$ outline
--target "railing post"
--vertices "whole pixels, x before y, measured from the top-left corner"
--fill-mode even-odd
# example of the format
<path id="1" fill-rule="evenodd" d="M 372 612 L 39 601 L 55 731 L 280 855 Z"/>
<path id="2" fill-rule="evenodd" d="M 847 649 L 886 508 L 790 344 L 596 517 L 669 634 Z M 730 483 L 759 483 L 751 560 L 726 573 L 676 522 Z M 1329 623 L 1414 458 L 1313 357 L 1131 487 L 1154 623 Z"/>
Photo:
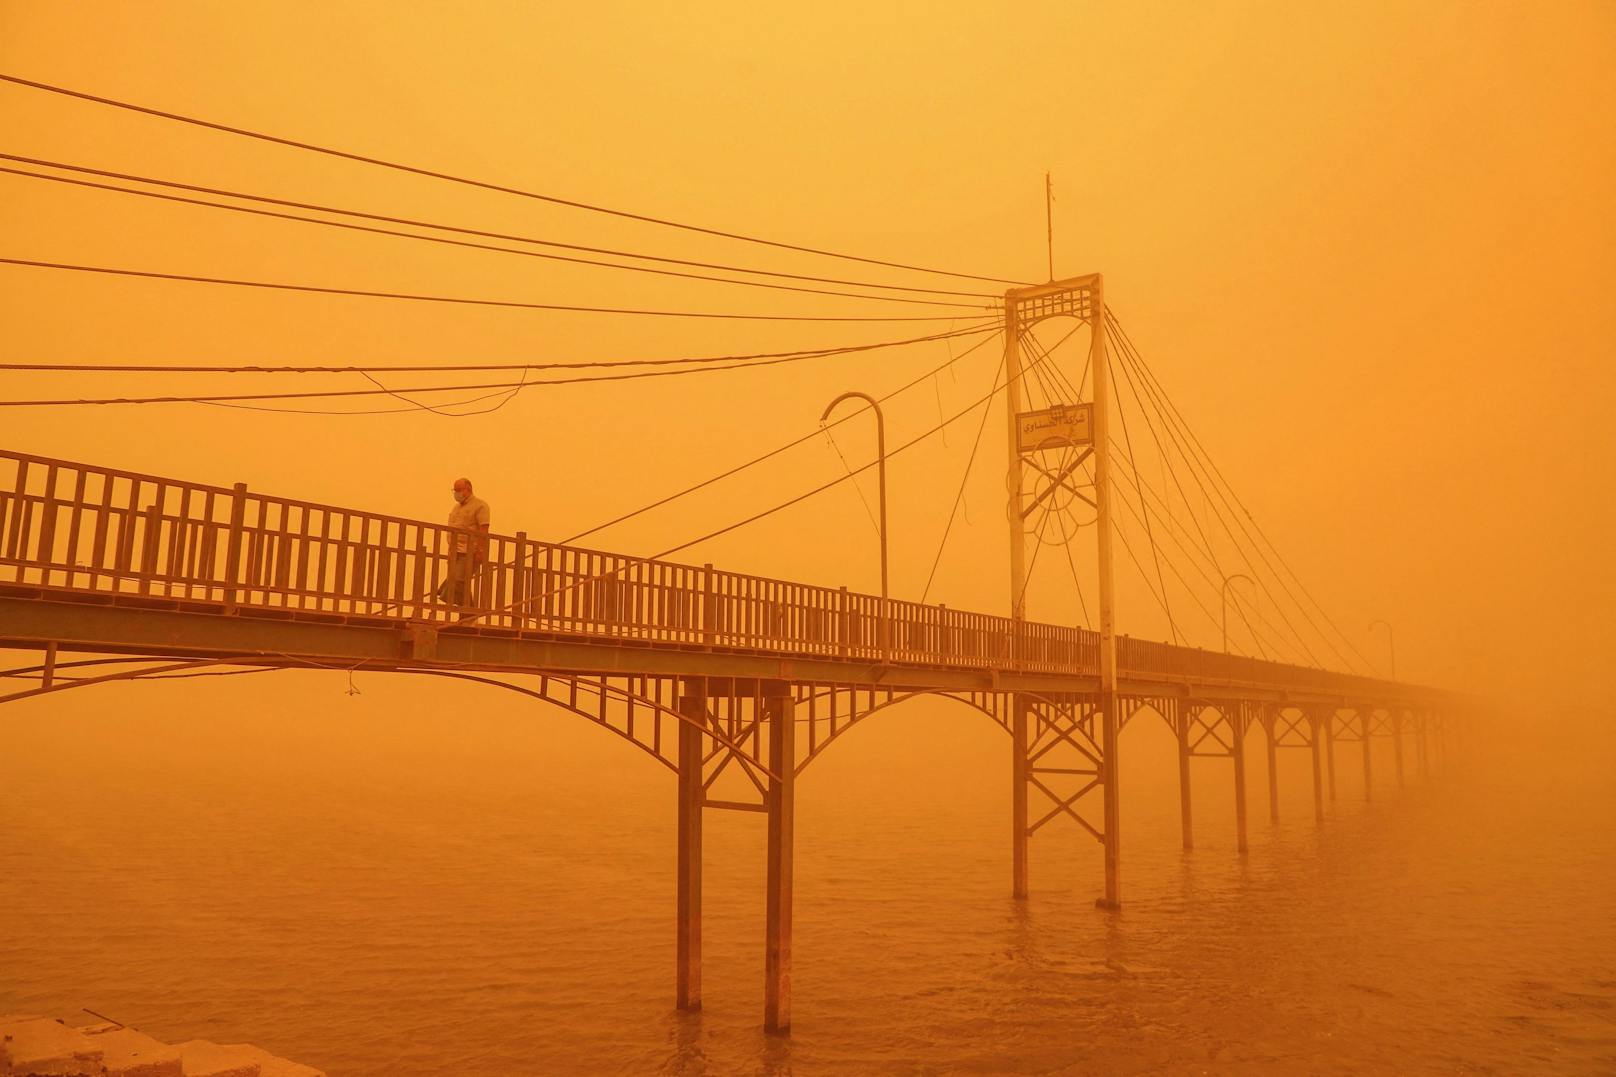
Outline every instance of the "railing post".
<path id="1" fill-rule="evenodd" d="M 702 629 L 704 645 L 710 648 L 716 646 L 717 640 L 718 618 L 716 584 L 714 571 L 712 563 L 705 563 L 703 567 L 704 589 L 704 599 L 702 611 Z"/>
<path id="2" fill-rule="evenodd" d="M 226 557 L 223 598 L 227 612 L 235 612 L 237 608 L 242 536 L 244 524 L 247 490 L 246 483 L 236 483 L 233 488 L 229 529 L 227 534 Z"/>
<path id="3" fill-rule="evenodd" d="M 528 599 L 527 588 L 527 572 L 526 567 L 528 538 L 526 531 L 518 531 L 515 536 L 515 547 L 512 560 L 511 591 L 507 601 L 497 601 L 492 606 L 496 611 L 502 607 L 508 608 L 513 619 L 515 627 L 519 630 L 526 628 Z"/>
<path id="4" fill-rule="evenodd" d="M 851 654 L 851 641 L 852 618 L 849 608 L 849 594 L 847 586 L 843 586 L 839 589 L 838 610 L 838 633 L 839 645 L 838 652 L 839 656 L 845 658 Z"/>
<path id="5" fill-rule="evenodd" d="M 149 594 L 156 569 L 157 557 L 161 542 L 161 504 L 153 501 L 148 507 L 144 515 L 143 536 L 139 574 L 139 591 L 143 594 Z"/>

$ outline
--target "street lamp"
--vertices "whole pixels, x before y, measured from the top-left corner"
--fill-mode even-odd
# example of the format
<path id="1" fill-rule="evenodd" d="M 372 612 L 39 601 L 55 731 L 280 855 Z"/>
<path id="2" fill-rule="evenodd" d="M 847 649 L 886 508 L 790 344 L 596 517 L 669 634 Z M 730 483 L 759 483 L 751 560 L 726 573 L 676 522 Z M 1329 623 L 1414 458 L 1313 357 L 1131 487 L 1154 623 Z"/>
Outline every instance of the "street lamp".
<path id="1" fill-rule="evenodd" d="M 1390 678 L 1394 681 L 1396 680 L 1395 647 L 1394 632 L 1390 622 L 1378 619 L 1371 622 L 1367 629 L 1372 632 L 1379 625 L 1387 630 L 1390 664 Z"/>
<path id="2" fill-rule="evenodd" d="M 886 459 L 884 435 L 884 416 L 878 402 L 866 393 L 851 391 L 842 394 L 829 403 L 822 414 L 820 422 L 824 423 L 839 404 L 845 400 L 857 398 L 865 401 L 874 412 L 877 426 L 879 490 L 879 515 L 881 583 L 880 644 L 883 657 L 889 655 L 888 537 L 886 498 Z"/>
<path id="3" fill-rule="evenodd" d="M 1229 584 L 1235 580 L 1243 580 L 1249 584 L 1256 586 L 1250 577 L 1243 573 L 1235 573 L 1224 577 L 1221 588 L 1222 651 L 1227 655 L 1228 652 L 1227 612 Z"/>

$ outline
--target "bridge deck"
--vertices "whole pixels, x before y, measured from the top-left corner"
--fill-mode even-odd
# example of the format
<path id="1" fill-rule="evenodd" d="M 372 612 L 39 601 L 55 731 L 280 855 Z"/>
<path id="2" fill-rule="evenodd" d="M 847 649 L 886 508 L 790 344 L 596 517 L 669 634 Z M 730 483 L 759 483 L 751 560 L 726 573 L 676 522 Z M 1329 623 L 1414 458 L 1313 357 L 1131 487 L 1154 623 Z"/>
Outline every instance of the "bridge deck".
<path id="1" fill-rule="evenodd" d="M 455 533 L 444 525 L 117 470 L 0 450 L 0 645 L 31 646 L 51 642 L 75 650 L 246 659 L 273 656 L 511 671 L 625 672 L 867 683 L 909 688 L 1083 692 L 1098 688 L 1099 635 L 1093 631 L 901 601 L 851 591 L 543 542 L 524 535 L 491 535 L 467 602 L 455 603 L 449 581 L 456 566 Z M 1260 697 L 1300 701 L 1430 702 L 1438 694 L 1420 687 L 1120 636 L 1118 643 L 1120 689 L 1127 694 Z"/>

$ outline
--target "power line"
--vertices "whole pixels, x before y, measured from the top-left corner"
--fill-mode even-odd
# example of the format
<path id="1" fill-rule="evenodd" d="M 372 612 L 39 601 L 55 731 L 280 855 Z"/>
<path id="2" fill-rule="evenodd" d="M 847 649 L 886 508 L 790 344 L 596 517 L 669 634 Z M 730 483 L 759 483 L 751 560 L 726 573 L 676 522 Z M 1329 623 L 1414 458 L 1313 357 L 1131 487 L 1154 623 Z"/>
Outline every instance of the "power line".
<path id="1" fill-rule="evenodd" d="M 811 322 L 871 322 L 960 321 L 960 317 L 936 316 L 819 316 L 659 310 L 599 307 L 401 293 L 166 273 L 110 267 L 101 267 L 0 257 L 0 264 L 120 276 L 276 290 L 478 306 L 610 314 L 734 320 Z"/>
<path id="2" fill-rule="evenodd" d="M 698 482 L 643 506 L 563 539 L 560 544 L 567 545 L 665 505 L 769 460 L 818 436 L 821 431 L 817 429 L 707 479 Z M 944 369 L 952 366 L 995 338 L 996 334 L 978 341 L 956 356 L 951 356 L 948 361 L 878 398 L 878 402 L 884 403 L 919 384 Z M 820 429 L 829 429 L 851 420 L 869 409 L 867 405 L 861 405 L 855 410 L 847 412 Z"/>
<path id="3" fill-rule="evenodd" d="M 0 399 L 0 407 L 35 407 L 91 405 L 135 405 L 185 403 L 217 404 L 256 401 L 367 397 L 385 395 L 403 399 L 402 393 L 456 392 L 489 389 L 519 391 L 524 388 L 556 385 L 619 381 L 723 371 L 747 370 L 845 353 L 841 349 L 817 352 L 789 354 L 774 358 L 727 365 L 703 365 L 619 374 L 584 375 L 570 378 L 553 378 L 538 382 L 522 381 L 514 382 L 392 388 L 383 386 L 373 389 L 174 396 L 15 400 Z M 416 408 L 431 409 L 412 401 L 406 401 Z M 374 384 L 380 385 L 367 373 Z"/>
<path id="4" fill-rule="evenodd" d="M 183 204 L 425 242 L 581 265 L 678 278 L 790 292 L 861 299 L 873 301 L 938 306 L 960 309 L 993 309 L 987 305 L 973 305 L 950 301 L 879 295 L 724 277 L 646 266 L 630 265 L 438 236 L 426 235 L 350 222 L 322 219 L 277 211 L 211 201 L 11 168 L 0 167 L 0 173 Z"/>
<path id="5" fill-rule="evenodd" d="M 1148 505 L 1141 495 L 1141 507 L 1143 514 L 1143 523 L 1154 561 L 1162 597 L 1163 606 L 1167 616 L 1174 643 L 1178 642 L 1178 629 L 1170 607 L 1170 601 L 1161 568 L 1160 554 L 1153 536 Z M 1133 451 L 1125 407 L 1117 408 L 1124 434 L 1124 441 L 1135 471 L 1136 484 L 1138 480 L 1137 461 Z M 1114 376 L 1114 368 L 1108 354 L 1105 358 L 1108 372 Z"/>
<path id="6" fill-rule="evenodd" d="M 81 100 L 266 142 L 417 175 L 635 221 L 780 249 L 917 272 L 1020 286 L 1027 282 L 957 272 L 848 254 L 841 252 L 778 241 L 621 210 L 391 161 L 211 121 L 1 73 L 0 81 Z"/>
<path id="7" fill-rule="evenodd" d="M 851 474 L 837 478 L 757 513 L 652 555 L 645 560 L 659 560 L 767 517 L 795 505 L 877 466 L 880 460 L 873 460 L 855 469 Z M 890 459 L 936 434 L 949 425 L 989 402 L 1003 390 L 1004 384 L 996 384 L 990 392 L 947 419 L 886 453 L 886 458 Z"/>
<path id="8" fill-rule="evenodd" d="M 574 362 L 427 365 L 356 365 L 336 366 L 223 364 L 197 365 L 8 363 L 0 362 L 0 370 L 37 372 L 270 374 L 365 374 L 455 372 L 532 371 L 722 363 L 757 359 L 859 352 L 946 340 L 994 331 L 997 325 L 972 327 L 916 337 L 863 344 L 774 352 L 654 359 L 614 360 L 582 360 Z"/>
<path id="9" fill-rule="evenodd" d="M 1254 582 L 1268 597 L 1288 634 L 1288 638 L 1294 641 L 1304 657 L 1304 661 L 1322 668 L 1322 663 L 1286 611 L 1267 579 L 1255 565 L 1246 549 L 1234 532 L 1224 514 L 1212 500 L 1212 495 L 1208 492 L 1196 459 L 1186 456 L 1184 458 L 1193 479 L 1205 498 L 1208 509 L 1223 531 L 1243 565 L 1253 576 Z M 1224 572 L 1214 553 L 1209 555 L 1220 577 L 1219 588 Z M 1170 436 L 1176 443 L 1177 436 L 1169 425 Z M 1186 509 L 1195 520 L 1193 509 L 1186 504 Z"/>
<path id="10" fill-rule="evenodd" d="M 1269 549 L 1315 608 L 1340 638 L 1368 668 L 1374 667 L 1346 634 L 1342 632 L 1324 608 L 1315 598 L 1230 485 L 1208 455 L 1206 459 L 1236 504 Z M 1183 425 L 1186 433 L 1205 454 L 1205 449 L 1169 397 L 1168 403 Z M 1133 345 L 1126 332 L 1114 315 L 1109 315 L 1131 349 Z M 1154 375 L 1144 363 L 1136 348 L 1134 352 L 1148 377 L 1155 381 Z"/>
<path id="11" fill-rule="evenodd" d="M 1153 498 L 1160 507 L 1157 516 L 1170 525 L 1165 533 L 1185 555 L 1191 567 L 1215 590 L 1221 588 L 1221 571 L 1214 565 L 1214 570 L 1220 573 L 1216 580 L 1209 574 L 1201 561 L 1210 561 L 1209 555 L 1194 544 L 1194 537 L 1186 526 L 1173 514 L 1171 506 L 1163 495 L 1158 494 L 1140 477 L 1130 476 L 1126 469 L 1118 472 L 1124 480 L 1134 484 L 1139 496 Z M 1257 613 L 1260 621 L 1273 632 L 1279 640 L 1284 641 L 1283 633 L 1264 617 L 1259 609 Z M 1111 440 L 1111 448 L 1127 463 L 1132 464 L 1122 446 Z M 1206 607 L 1202 605 L 1191 587 L 1184 581 L 1192 599 L 1205 611 Z M 1131 503 L 1124 498 L 1123 503 L 1133 511 Z M 1183 576 L 1174 567 L 1175 574 L 1183 581 Z M 1293 649 L 1296 645 L 1288 642 L 1286 646 Z M 1173 561 L 1169 558 L 1169 566 L 1173 567 Z M 1185 536 L 1182 540 L 1179 533 Z"/>
<path id="12" fill-rule="evenodd" d="M 1315 664 L 1319 664 L 1317 658 L 1302 639 L 1286 612 L 1264 580 L 1261 573 L 1248 555 L 1221 512 L 1211 502 L 1209 497 L 1208 502 L 1219 522 L 1246 566 L 1259 577 L 1259 583 L 1275 603 L 1275 610 L 1301 643 L 1304 650 Z M 1152 397 L 1159 395 L 1169 406 L 1187 435 L 1193 436 L 1178 409 L 1173 405 L 1163 389 L 1121 328 L 1114 316 L 1110 316 L 1112 323 L 1122 335 L 1124 346 L 1124 361 L 1133 361 L 1140 372 L 1142 383 L 1152 387 Z M 1278 576 L 1260 548 L 1256 546 L 1244 525 L 1236 515 L 1235 522 L 1246 535 L 1247 542 L 1251 543 L 1254 550 L 1267 566 L 1269 571 L 1284 590 L 1297 610 L 1319 638 L 1326 644 L 1340 661 L 1350 669 L 1354 665 L 1318 627 L 1304 606 L 1298 602 L 1283 579 Z M 1196 466 L 1203 470 L 1210 481 L 1216 469 L 1200 442 L 1195 441 L 1200 456 L 1184 454 L 1187 462 L 1192 465 L 1191 472 L 1205 495 L 1205 488 L 1196 472 Z M 1214 481 L 1213 491 L 1233 515 L 1233 508 L 1223 490 Z M 1169 430 L 1173 430 L 1172 421 L 1164 409 L 1162 413 Z M 1161 410 L 1161 403 L 1156 406 Z"/>
<path id="13" fill-rule="evenodd" d="M 637 259 L 665 264 L 751 274 L 793 280 L 876 289 L 1001 300 L 1000 294 L 905 285 L 802 274 L 752 267 L 662 256 L 632 251 L 563 242 L 535 237 L 375 213 L 156 178 L 0 152 L 0 159 L 164 187 L 375 221 L 579 252 Z"/>
<path id="14" fill-rule="evenodd" d="M 963 472 L 958 490 L 954 499 L 931 567 L 919 602 L 924 605 L 934 579 L 967 485 L 988 419 L 991 413 L 991 408 L 985 408 L 972 447 Z M 995 370 L 991 384 L 996 385 L 1004 369 L 1003 356 L 999 366 Z"/>
<path id="15" fill-rule="evenodd" d="M 807 500 L 844 482 L 856 480 L 856 476 L 880 464 L 879 457 L 843 475 L 754 514 L 644 558 L 633 558 L 632 563 L 656 561 L 743 527 Z M 971 412 L 977 407 L 989 403 L 1005 386 L 996 384 L 988 394 L 934 426 L 886 453 L 884 458 L 889 459 L 920 443 Z M 581 578 L 554 588 L 541 595 L 525 597 L 523 603 L 537 601 L 565 591 L 574 589 L 587 583 L 616 576 L 624 570 L 620 567 L 591 578 Z M 503 610 L 482 611 L 478 616 L 486 616 Z M 867 409 L 847 414 L 849 419 Z M 560 545 L 569 545 L 574 540 L 566 539 Z M 749 465 L 742 465 L 732 471 L 737 471 Z M 669 497 L 658 503 L 664 503 L 673 497 Z M 766 455 L 774 455 L 782 449 Z"/>

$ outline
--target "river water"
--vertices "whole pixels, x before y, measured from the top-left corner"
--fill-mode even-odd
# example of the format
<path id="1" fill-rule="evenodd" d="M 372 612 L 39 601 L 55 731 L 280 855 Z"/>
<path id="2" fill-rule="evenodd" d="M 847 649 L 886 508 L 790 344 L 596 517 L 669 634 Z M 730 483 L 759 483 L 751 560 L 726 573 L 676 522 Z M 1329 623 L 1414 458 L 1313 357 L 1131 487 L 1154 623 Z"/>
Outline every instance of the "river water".
<path id="1" fill-rule="evenodd" d="M 761 1034 L 763 820 L 754 814 L 708 813 L 704 1010 L 691 1016 L 672 1009 L 673 774 L 579 718 L 401 677 L 329 674 L 283 674 L 100 688 L 9 706 L 0 718 L 0 1011 L 70 1014 L 84 1005 L 162 1037 L 249 1041 L 338 1075 L 605 1074 L 1616 1072 L 1616 788 L 1610 739 L 1516 738 L 1420 779 L 1410 751 L 1407 787 L 1396 788 L 1389 743 L 1376 744 L 1374 800 L 1364 803 L 1356 745 L 1339 745 L 1339 796 L 1315 825 L 1306 752 L 1281 753 L 1281 822 L 1269 822 L 1261 738 L 1251 738 L 1251 851 L 1235 855 L 1230 764 L 1196 761 L 1196 851 L 1180 851 L 1175 761 L 1165 728 L 1143 717 L 1124 734 L 1124 902 L 1120 915 L 1098 912 L 1099 848 L 1072 826 L 1046 828 L 1033 839 L 1031 900 L 1009 900 L 1008 741 L 997 727 L 949 701 L 912 700 L 862 724 L 812 765 L 799 787 L 794 1028 L 789 1040 Z"/>

